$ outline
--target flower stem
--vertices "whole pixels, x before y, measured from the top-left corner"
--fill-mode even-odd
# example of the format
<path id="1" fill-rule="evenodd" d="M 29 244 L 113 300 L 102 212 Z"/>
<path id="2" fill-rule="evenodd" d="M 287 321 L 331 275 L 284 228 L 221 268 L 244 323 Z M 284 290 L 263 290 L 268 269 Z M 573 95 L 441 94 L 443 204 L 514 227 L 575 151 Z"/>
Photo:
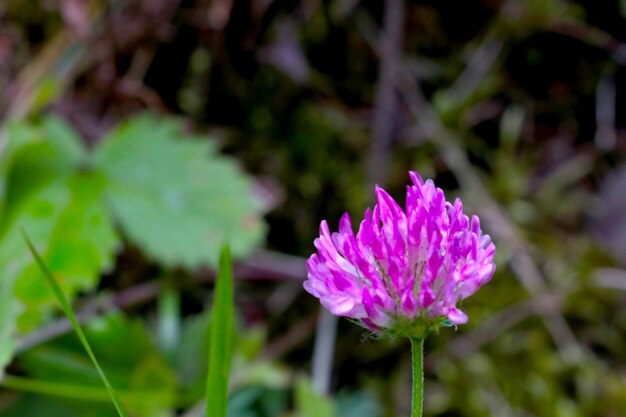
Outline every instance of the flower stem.
<path id="1" fill-rule="evenodd" d="M 410 337 L 412 356 L 412 398 L 411 417 L 422 417 L 423 403 L 423 387 L 424 383 L 423 364 L 423 352 L 424 338 L 418 338 Z"/>

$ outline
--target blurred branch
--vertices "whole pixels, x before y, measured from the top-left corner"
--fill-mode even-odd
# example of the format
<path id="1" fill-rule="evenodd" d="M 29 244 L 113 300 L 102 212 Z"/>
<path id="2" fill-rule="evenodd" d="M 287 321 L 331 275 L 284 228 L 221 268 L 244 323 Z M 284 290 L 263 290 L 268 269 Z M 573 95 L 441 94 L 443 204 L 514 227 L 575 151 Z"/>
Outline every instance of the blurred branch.
<path id="1" fill-rule="evenodd" d="M 486 35 L 484 41 L 478 44 L 474 49 L 469 51 L 469 58 L 465 69 L 450 88 L 446 92 L 453 101 L 457 102 L 461 102 L 466 99 L 474 92 L 478 89 L 501 55 L 504 45 L 503 40 L 494 31 Z"/>
<path id="2" fill-rule="evenodd" d="M 459 182 L 467 201 L 480 213 L 496 241 L 506 246 L 511 256 L 509 263 L 512 270 L 529 293 L 533 295 L 548 292 L 549 287 L 539 268 L 535 263 L 526 244 L 516 231 L 514 224 L 507 216 L 504 211 L 493 198 L 483 183 L 479 175 L 460 146 L 461 140 L 457 135 L 444 126 L 432 108 L 423 97 L 418 97 L 423 106 L 413 109 L 418 125 L 422 124 L 420 120 L 429 119 L 423 127 L 428 129 L 435 128 L 428 136 L 434 142 L 446 164 L 453 173 Z M 580 363 L 584 360 L 586 355 L 563 316 L 557 311 L 543 312 L 544 321 L 563 357 L 569 363 Z M 411 82 L 415 96 L 421 94 L 415 83 Z"/>
<path id="3" fill-rule="evenodd" d="M 519 303 L 500 311 L 488 318 L 475 329 L 470 332 L 455 338 L 447 345 L 447 353 L 456 358 L 463 358 L 483 345 L 495 339 L 501 334 L 515 325 L 532 316 L 547 314 L 552 312 L 559 311 L 564 295 L 558 295 L 546 293 L 538 295 L 530 300 Z"/>
<path id="4" fill-rule="evenodd" d="M 371 126 L 372 133 L 367 168 L 367 179 L 371 184 L 385 185 L 389 170 L 389 154 L 396 132 L 394 132 L 400 124 L 398 118 L 400 114 L 398 85 L 397 80 L 403 54 L 402 48 L 404 27 L 404 0 L 386 0 L 384 4 L 384 16 L 383 29 L 377 33 L 376 43 L 379 49 L 379 72 Z M 338 318 L 321 307 L 318 320 L 312 367 L 312 373 L 313 385 L 319 393 L 327 393 L 330 385 L 332 365 Z"/>
<path id="5" fill-rule="evenodd" d="M 617 268 L 601 268 L 596 270 L 594 277 L 597 285 L 601 287 L 608 288 L 616 289 L 626 291 L 626 270 Z"/>
<path id="6" fill-rule="evenodd" d="M 526 243 L 519 235 L 513 223 L 491 195 L 460 145 L 462 141 L 460 136 L 444 125 L 436 111 L 423 95 L 418 83 L 408 65 L 403 63 L 401 76 L 397 78 L 397 86 L 413 115 L 416 128 L 436 146 L 441 156 L 458 181 L 467 201 L 479 212 L 498 243 L 505 246 L 511 255 L 509 262 L 511 269 L 529 293 L 533 296 L 548 292 L 549 287 L 539 268 L 532 258 Z M 568 324 L 560 312 L 551 310 L 542 314 L 546 326 L 566 362 L 578 364 L 585 360 L 586 353 L 577 341 Z M 485 54 L 491 57 L 490 66 L 477 59 L 470 59 L 464 73 L 459 76 L 458 80 L 484 80 L 497 61 L 497 53 Z M 489 33 L 483 40 L 481 45 L 474 51 L 499 51 L 504 47 L 493 40 Z M 471 94 L 470 87 L 477 89 L 481 84 L 466 82 L 459 89 L 466 94 Z M 375 45 L 370 45 L 381 57 L 383 52 Z M 366 40 L 372 39 L 372 34 L 363 34 Z M 363 29 L 363 25 L 358 26 Z"/>
<path id="7" fill-rule="evenodd" d="M 59 84 L 51 88 L 55 88 L 57 93 L 68 83 L 88 48 L 87 33 L 79 38 L 73 36 L 73 27 L 66 27 L 50 40 L 20 73 L 14 83 L 4 92 L 0 106 L 0 114 L 3 114 L 5 119 L 14 119 L 26 117 L 29 113 L 42 104 L 37 101 L 43 100 L 42 81 L 55 82 Z M 89 28 L 99 28 L 97 21 L 102 16 L 104 8 L 99 0 L 91 0 L 88 7 L 83 8 L 87 11 L 84 17 L 88 20 L 82 26 Z M 93 37 L 96 33 L 91 33 L 88 37 Z M 47 98 L 53 99 L 53 95 Z"/>
<path id="8" fill-rule="evenodd" d="M 36 88 L 44 79 L 49 78 L 52 73 L 59 76 L 54 80 L 60 83 L 62 76 L 72 69 L 76 62 L 66 62 L 63 73 L 58 73 L 54 69 L 62 59 L 62 56 L 74 45 L 74 41 L 67 32 L 63 31 L 49 41 L 40 53 L 22 70 L 13 84 L 5 91 L 0 104 L 0 114 L 4 113 L 4 119 L 16 119 L 26 117 L 35 105 L 37 92 Z"/>
<path id="9" fill-rule="evenodd" d="M 507 400 L 497 381 L 491 381 L 485 385 L 485 387 L 479 390 L 484 403 L 490 411 L 490 415 L 502 417 L 530 417 L 534 415 L 524 410 L 515 409 Z"/>
<path id="10" fill-rule="evenodd" d="M 307 270 L 305 266 L 306 259 L 298 256 L 290 255 L 274 251 L 259 249 L 250 256 L 240 263 L 244 266 L 261 271 L 266 276 L 269 274 L 274 276 L 278 279 L 290 279 L 298 281 L 303 281 L 307 274 Z"/>
<path id="11" fill-rule="evenodd" d="M 125 308 L 151 300 L 159 293 L 159 286 L 155 283 L 145 283 L 131 287 L 116 294 L 104 297 L 100 297 L 87 301 L 86 305 L 76 315 L 77 320 L 81 325 L 87 322 L 91 319 L 96 316 L 116 309 Z M 46 326 L 40 328 L 22 337 L 18 342 L 17 352 L 22 352 L 36 346 L 67 333 L 73 329 L 68 319 L 61 319 Z"/>
<path id="12" fill-rule="evenodd" d="M 626 65 L 626 44 L 621 42 L 609 33 L 599 28 L 587 24 L 568 11 L 575 2 L 560 2 L 562 7 L 560 11 L 547 14 L 541 16 L 539 20 L 543 20 L 538 29 L 549 31 L 573 38 L 592 46 L 603 50 L 611 54 L 614 61 L 620 65 Z M 537 18 L 528 20 L 527 12 L 533 7 L 527 2 L 515 1 L 507 0 L 500 8 L 500 15 L 508 20 L 515 22 L 526 22 L 530 25 L 537 24 Z"/>
<path id="13" fill-rule="evenodd" d="M 608 71 L 600 77 L 596 90 L 596 133 L 594 138 L 597 148 L 601 150 L 609 150 L 613 148 L 617 142 L 616 121 L 616 102 L 615 79 L 615 74 Z"/>
<path id="14" fill-rule="evenodd" d="M 271 361 L 283 356 L 296 346 L 300 344 L 312 335 L 312 329 L 315 325 L 319 316 L 317 313 L 307 315 L 291 326 L 288 331 L 282 333 L 280 336 L 266 344 L 261 355 L 265 359 Z"/>
<path id="15" fill-rule="evenodd" d="M 268 312 L 274 316 L 279 316 L 284 313 L 302 291 L 302 284 L 286 281 L 278 285 L 267 299 L 265 305 Z"/>
<path id="16" fill-rule="evenodd" d="M 289 280 L 303 280 L 306 275 L 305 260 L 299 257 L 265 250 L 259 250 L 241 264 L 253 269 L 247 274 L 239 269 L 235 278 L 245 280 L 249 279 L 256 280 L 262 275 L 264 279 Z M 78 323 L 83 324 L 98 315 L 104 314 L 117 309 L 123 309 L 152 300 L 159 294 L 160 288 L 156 282 L 149 282 L 136 285 L 112 295 L 104 296 L 97 296 L 84 302 L 84 307 L 76 313 Z M 22 352 L 69 332 L 73 329 L 68 319 L 59 319 L 24 336 L 19 340 L 17 351 Z M 199 277 L 201 280 L 208 278 L 204 275 Z M 214 277 L 214 271 L 211 271 L 211 277 Z"/>
<path id="17" fill-rule="evenodd" d="M 622 66 L 626 65 L 626 44 L 619 41 L 608 33 L 598 28 L 586 25 L 580 22 L 570 19 L 565 19 L 555 22 L 547 28 L 557 33 L 577 39 L 590 45 L 610 53 L 614 61 L 618 64 Z"/>
<path id="18" fill-rule="evenodd" d="M 379 76 L 371 126 L 372 136 L 368 167 L 368 178 L 372 183 L 383 184 L 388 173 L 389 155 L 390 146 L 394 137 L 394 127 L 398 114 L 398 95 L 396 91 L 398 74 L 402 55 L 401 49 L 404 26 L 404 9 L 403 0 L 387 0 L 385 3 L 384 28 L 379 34 L 378 38 L 379 58 Z"/>
<path id="19" fill-rule="evenodd" d="M 401 46 L 404 28 L 404 0 L 387 0 L 384 4 L 384 29 L 379 33 L 378 40 L 381 52 L 379 59 L 379 76 L 371 127 L 372 133 L 367 176 L 370 183 L 375 184 L 384 184 L 389 170 L 389 152 L 394 136 L 394 129 L 398 115 L 398 95 L 396 91 L 397 84 L 396 80 L 402 52 Z M 314 389 L 319 393 L 323 394 L 328 393 L 331 380 L 338 318 L 324 309 L 320 308 L 318 317 L 312 364 L 312 381 Z"/>

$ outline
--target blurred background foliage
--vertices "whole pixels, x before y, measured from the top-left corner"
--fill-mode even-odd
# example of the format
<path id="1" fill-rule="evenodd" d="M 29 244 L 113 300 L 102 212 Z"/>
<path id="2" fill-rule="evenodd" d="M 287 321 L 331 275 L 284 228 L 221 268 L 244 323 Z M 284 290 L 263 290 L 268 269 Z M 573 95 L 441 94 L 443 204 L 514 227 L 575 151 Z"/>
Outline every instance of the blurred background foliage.
<path id="1" fill-rule="evenodd" d="M 620 417 L 626 415 L 626 44 L 626 1 L 470 0 L 461 1 L 271 0 L 6 0 L 0 5 L 0 416 L 115 416 L 103 387 L 34 266 L 19 232 L 25 228 L 72 299 L 96 353 L 131 414 L 138 416 L 202 416 L 211 293 L 217 249 L 224 239 L 231 239 L 235 256 L 237 321 L 230 408 L 232 417 L 308 416 L 377 417 L 407 415 L 410 390 L 408 345 L 404 340 L 363 341 L 362 329 L 340 319 L 331 375 L 329 394 L 319 394 L 320 381 L 309 379 L 319 304 L 302 290 L 305 263 L 322 218 L 334 225 L 345 210 L 357 219 L 373 201 L 373 183 L 382 184 L 401 201 L 409 169 L 416 169 L 445 189 L 449 199 L 461 195 L 468 210 L 481 216 L 483 227 L 496 240 L 498 269 L 492 282 L 464 304 L 471 323 L 430 337 L 426 344 L 426 416 Z"/>

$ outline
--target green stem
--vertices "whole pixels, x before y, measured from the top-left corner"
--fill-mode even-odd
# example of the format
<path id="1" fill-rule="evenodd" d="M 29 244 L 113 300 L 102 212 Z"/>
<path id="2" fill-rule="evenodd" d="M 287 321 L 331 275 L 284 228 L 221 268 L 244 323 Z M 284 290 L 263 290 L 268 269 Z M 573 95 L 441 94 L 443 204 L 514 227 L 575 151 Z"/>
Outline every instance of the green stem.
<path id="1" fill-rule="evenodd" d="M 411 417 L 422 417 L 423 403 L 423 387 L 424 383 L 423 364 L 423 351 L 424 339 L 410 337 L 412 356 L 412 398 Z"/>
<path id="2" fill-rule="evenodd" d="M 158 300 L 158 336 L 160 345 L 164 351 L 168 360 L 173 364 L 177 346 L 180 341 L 181 319 L 181 311 L 180 290 L 173 284 L 171 277 L 166 277 L 163 281 Z"/>

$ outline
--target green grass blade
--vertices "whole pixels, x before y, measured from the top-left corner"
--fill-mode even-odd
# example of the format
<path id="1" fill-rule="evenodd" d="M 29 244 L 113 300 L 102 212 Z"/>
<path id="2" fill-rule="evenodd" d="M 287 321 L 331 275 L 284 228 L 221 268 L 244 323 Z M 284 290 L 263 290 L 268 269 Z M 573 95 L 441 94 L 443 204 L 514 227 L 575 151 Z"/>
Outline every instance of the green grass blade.
<path id="1" fill-rule="evenodd" d="M 112 387 L 97 360 L 82 330 L 70 305 L 61 288 L 52 274 L 47 267 L 31 241 L 25 231 L 22 231 L 23 236 L 31 252 L 53 292 L 60 304 L 64 312 L 70 321 L 73 328 L 84 348 L 94 365 L 102 381 L 105 386 L 114 405 L 120 417 L 127 417 Z"/>
<path id="2" fill-rule="evenodd" d="M 84 401 L 109 403 L 111 401 L 109 393 L 102 387 L 95 387 L 90 385 L 65 383 L 55 381 L 41 380 L 12 375 L 6 375 L 4 379 L 0 382 L 0 387 L 4 387 L 15 390 Z M 176 399 L 172 393 L 168 391 L 139 391 L 135 390 L 119 391 L 118 389 L 117 393 L 124 401 L 124 403 L 141 407 L 150 407 L 158 404 L 164 407 L 177 407 Z"/>
<path id="3" fill-rule="evenodd" d="M 234 297 L 231 256 L 229 246 L 224 246 L 221 251 L 219 265 L 219 269 L 216 283 L 211 321 L 210 343 L 209 350 L 209 366 L 207 382 L 206 417 L 225 417 L 227 413 L 228 389 L 232 342 L 232 331 L 234 316 Z"/>

